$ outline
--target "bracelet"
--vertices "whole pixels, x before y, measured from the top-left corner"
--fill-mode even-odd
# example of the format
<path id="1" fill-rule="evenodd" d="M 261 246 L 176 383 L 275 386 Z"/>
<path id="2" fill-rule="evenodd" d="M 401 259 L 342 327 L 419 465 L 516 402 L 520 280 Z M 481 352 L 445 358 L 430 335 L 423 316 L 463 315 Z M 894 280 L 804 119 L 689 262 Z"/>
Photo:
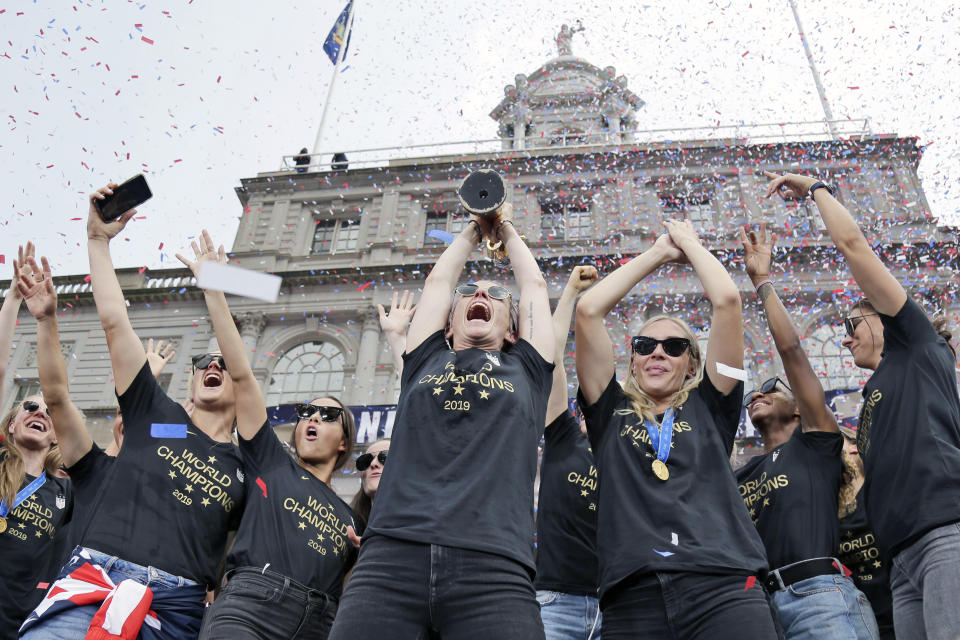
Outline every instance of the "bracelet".
<path id="1" fill-rule="evenodd" d="M 477 234 L 477 245 L 482 241 L 483 235 L 479 223 L 473 219 L 469 219 L 467 225 L 468 228 L 471 224 L 475 225 Z"/>
<path id="2" fill-rule="evenodd" d="M 812 185 L 808 191 L 808 194 L 812 201 L 814 198 L 814 193 L 817 189 L 824 188 L 832 195 L 835 195 L 835 190 L 824 182 L 822 181 L 817 181 Z"/>
<path id="3" fill-rule="evenodd" d="M 769 279 L 766 279 L 755 285 L 755 292 L 758 294 L 761 287 L 768 284 L 772 286 L 773 286 L 773 281 Z"/>

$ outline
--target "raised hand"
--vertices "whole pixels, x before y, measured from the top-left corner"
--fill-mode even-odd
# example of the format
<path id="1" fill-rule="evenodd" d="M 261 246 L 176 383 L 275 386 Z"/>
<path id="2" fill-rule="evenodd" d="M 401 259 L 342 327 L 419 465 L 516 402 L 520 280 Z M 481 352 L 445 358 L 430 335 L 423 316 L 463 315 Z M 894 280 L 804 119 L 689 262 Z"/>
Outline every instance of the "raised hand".
<path id="1" fill-rule="evenodd" d="M 393 292 L 390 310 L 388 313 L 382 304 L 377 305 L 379 313 L 381 330 L 386 333 L 405 336 L 416 307 L 414 304 L 414 294 L 405 290 L 400 297 L 398 302 L 398 292 Z"/>
<path id="2" fill-rule="evenodd" d="M 691 222 L 687 220 L 669 220 L 664 223 L 670 237 L 673 242 L 681 251 L 685 252 L 691 247 L 696 246 L 700 246 L 700 240 Z"/>
<path id="3" fill-rule="evenodd" d="M 33 255 L 26 258 L 26 264 L 19 266 L 16 286 L 24 299 L 31 314 L 39 321 L 52 316 L 56 315 L 57 296 L 53 286 L 53 279 L 48 261 L 45 256 L 41 258 L 42 270 L 37 264 Z"/>
<path id="4" fill-rule="evenodd" d="M 89 195 L 89 208 L 87 224 L 88 239 L 97 239 L 109 241 L 123 230 L 128 222 L 136 213 L 136 209 L 131 209 L 122 214 L 119 218 L 108 223 L 103 221 L 94 203 L 97 200 L 104 200 L 106 196 L 113 194 L 113 189 L 120 185 L 112 182 Z"/>
<path id="5" fill-rule="evenodd" d="M 783 175 L 768 171 L 764 171 L 764 175 L 771 180 L 767 188 L 765 198 L 769 198 L 773 193 L 777 193 L 783 199 L 801 199 L 806 197 L 809 193 L 809 188 L 818 181 L 817 179 L 801 175 L 788 173 Z"/>
<path id="6" fill-rule="evenodd" d="M 669 233 L 665 233 L 658 237 L 654 244 L 653 248 L 660 252 L 663 257 L 662 262 L 667 263 L 671 262 L 678 263 L 689 263 L 688 259 L 682 250 L 676 244 L 671 237 Z"/>
<path id="7" fill-rule="evenodd" d="M 596 268 L 591 265 L 579 265 L 574 268 L 569 277 L 566 287 L 578 293 L 582 292 L 594 284 L 598 278 L 598 273 Z"/>
<path id="8" fill-rule="evenodd" d="M 216 262 L 224 265 L 227 261 L 226 253 L 222 244 L 216 249 L 209 232 L 205 229 L 200 233 L 199 242 L 192 240 L 191 245 L 195 255 L 195 261 L 192 261 L 178 253 L 176 255 L 177 259 L 190 269 L 195 277 L 199 275 L 200 265 L 204 262 Z"/>
<path id="9" fill-rule="evenodd" d="M 13 261 L 13 275 L 11 285 L 8 291 L 8 295 L 12 297 L 15 301 L 22 299 L 17 283 L 21 269 L 25 269 L 32 273 L 32 269 L 26 260 L 35 256 L 35 248 L 32 242 L 28 241 L 26 248 L 22 245 L 18 245 L 18 258 Z"/>
<path id="10" fill-rule="evenodd" d="M 156 377 L 158 377 L 167 364 L 172 360 L 176 353 L 172 348 L 170 344 L 162 340 L 155 341 L 150 337 L 146 349 L 146 357 L 152 374 Z"/>
<path id="11" fill-rule="evenodd" d="M 772 258 L 772 250 L 777 240 L 777 234 L 771 234 L 768 241 L 765 223 L 762 223 L 758 232 L 750 230 L 749 235 L 745 229 L 740 228 L 740 239 L 745 251 L 745 266 L 748 274 L 755 285 L 769 277 Z"/>

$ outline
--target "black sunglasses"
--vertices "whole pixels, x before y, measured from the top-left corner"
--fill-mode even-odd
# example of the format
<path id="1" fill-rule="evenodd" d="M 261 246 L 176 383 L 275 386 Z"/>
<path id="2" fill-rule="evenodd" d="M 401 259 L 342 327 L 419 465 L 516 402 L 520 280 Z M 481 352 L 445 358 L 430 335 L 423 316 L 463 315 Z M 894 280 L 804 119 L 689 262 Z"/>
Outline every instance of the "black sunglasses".
<path id="1" fill-rule="evenodd" d="M 196 369 L 201 370 L 208 368 L 212 362 L 216 361 L 221 369 L 226 370 L 225 360 L 222 355 L 208 353 L 199 355 L 192 356 L 192 364 Z"/>
<path id="2" fill-rule="evenodd" d="M 766 395 L 774 391 L 778 383 L 782 385 L 786 390 L 792 392 L 789 386 L 778 377 L 774 377 L 765 381 L 756 389 L 749 392 L 745 395 L 745 400 L 743 404 L 745 408 L 750 405 L 757 394 Z"/>
<path id="3" fill-rule="evenodd" d="M 326 422 L 334 422 L 342 416 L 344 410 L 340 407 L 330 406 L 320 406 L 304 403 L 298 403 L 295 408 L 297 416 L 301 420 L 308 419 L 319 411 L 321 421 Z"/>
<path id="4" fill-rule="evenodd" d="M 853 337 L 855 330 L 864 319 L 866 317 L 880 315 L 876 313 L 865 314 L 855 317 L 848 317 L 844 318 L 844 327 L 848 337 Z"/>
<path id="5" fill-rule="evenodd" d="M 32 413 L 38 411 L 40 408 L 40 404 L 34 401 L 30 400 L 25 400 L 22 404 L 23 409 L 28 413 Z M 44 413 L 49 417 L 50 416 L 49 409 L 44 409 Z"/>
<path id="6" fill-rule="evenodd" d="M 356 469 L 361 472 L 369 468 L 374 459 L 374 454 L 370 453 L 365 453 L 357 457 L 356 464 Z M 376 454 L 376 458 L 382 467 L 385 463 L 387 458 L 388 452 L 384 450 Z"/>
<path id="7" fill-rule="evenodd" d="M 661 340 L 646 336 L 633 336 L 631 343 L 633 352 L 644 356 L 652 354 L 658 345 L 662 346 L 664 352 L 671 357 L 680 357 L 691 345 L 690 341 L 686 338 L 672 337 Z"/>
<path id="8" fill-rule="evenodd" d="M 491 298 L 499 300 L 505 300 L 511 297 L 510 291 L 504 287 L 497 285 L 492 285 L 484 292 Z M 476 294 L 479 289 L 479 285 L 470 283 L 457 286 L 454 291 L 457 295 L 468 297 Z"/>

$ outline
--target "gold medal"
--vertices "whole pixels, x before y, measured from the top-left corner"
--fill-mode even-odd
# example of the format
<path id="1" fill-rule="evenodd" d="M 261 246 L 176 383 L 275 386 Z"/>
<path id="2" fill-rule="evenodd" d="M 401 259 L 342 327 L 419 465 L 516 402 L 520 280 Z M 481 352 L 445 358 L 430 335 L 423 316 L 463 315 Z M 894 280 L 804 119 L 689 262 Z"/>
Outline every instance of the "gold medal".
<path id="1" fill-rule="evenodd" d="M 667 465 L 662 461 L 658 459 L 655 459 L 652 464 L 652 469 L 655 476 L 660 480 L 666 482 L 669 478 L 669 471 Z"/>
<path id="2" fill-rule="evenodd" d="M 6 519 L 4 517 L 0 517 L 0 534 L 4 533 L 8 527 Z"/>

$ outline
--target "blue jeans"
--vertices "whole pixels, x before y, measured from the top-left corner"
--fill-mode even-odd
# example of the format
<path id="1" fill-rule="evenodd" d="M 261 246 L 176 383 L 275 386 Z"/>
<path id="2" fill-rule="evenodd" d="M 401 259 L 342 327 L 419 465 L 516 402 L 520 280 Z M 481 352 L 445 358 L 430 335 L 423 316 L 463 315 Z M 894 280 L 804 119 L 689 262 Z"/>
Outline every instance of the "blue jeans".
<path id="1" fill-rule="evenodd" d="M 376 638 L 380 640 L 422 640 L 437 637 L 447 640 L 544 640 L 544 632 L 531 578 L 525 566 L 504 556 L 454 547 L 406 541 L 379 535 L 363 539 L 356 566 L 342 596 L 338 612 L 329 636 L 330 640 L 356 640 L 360 638 Z"/>
<path id="2" fill-rule="evenodd" d="M 676 572 L 662 572 L 653 574 L 635 574 L 620 582 L 604 594 L 601 604 L 603 619 L 602 629 L 604 640 L 629 640 L 669 638 L 675 640 L 778 640 L 778 634 L 766 593 L 759 582 L 744 575 L 718 575 Z"/>
<path id="3" fill-rule="evenodd" d="M 161 638 L 193 638 L 199 633 L 203 610 L 203 599 L 206 591 L 195 582 L 163 571 L 153 567 L 145 567 L 88 548 L 76 547 L 72 555 L 76 556 L 84 551 L 89 562 L 101 566 L 115 584 L 127 579 L 132 579 L 149 587 L 154 593 L 177 589 L 194 590 L 196 594 L 196 610 L 189 612 L 179 611 L 192 615 L 167 617 L 157 610 L 162 629 Z M 84 638 L 91 621 L 101 605 L 93 604 L 74 607 L 52 617 L 45 616 L 39 623 L 20 636 L 23 640 L 62 640 L 70 638 Z M 57 579 L 65 576 L 66 566 Z"/>
<path id="4" fill-rule="evenodd" d="M 925 640 L 954 640 L 960 636 L 960 523 L 953 523 L 933 529 L 894 556 L 890 573 L 895 631 L 898 638 Z"/>
<path id="5" fill-rule="evenodd" d="M 569 594 L 555 591 L 538 590 L 536 595 L 547 640 L 601 640 L 601 618 L 598 599 L 590 596 Z"/>
<path id="6" fill-rule="evenodd" d="M 773 607 L 783 628 L 786 640 L 879 640 L 879 633 L 872 609 L 865 595 L 857 589 L 852 580 L 837 573 L 812 577 L 795 583 L 784 589 L 773 592 L 771 598 Z"/>
<path id="7" fill-rule="evenodd" d="M 201 640 L 267 640 L 273 638 L 283 638 L 293 640 L 326 640 L 336 612 L 336 602 L 321 591 L 310 589 L 275 572 L 256 568 L 241 568 L 232 572 L 227 583 L 205 614 L 200 635 Z"/>

